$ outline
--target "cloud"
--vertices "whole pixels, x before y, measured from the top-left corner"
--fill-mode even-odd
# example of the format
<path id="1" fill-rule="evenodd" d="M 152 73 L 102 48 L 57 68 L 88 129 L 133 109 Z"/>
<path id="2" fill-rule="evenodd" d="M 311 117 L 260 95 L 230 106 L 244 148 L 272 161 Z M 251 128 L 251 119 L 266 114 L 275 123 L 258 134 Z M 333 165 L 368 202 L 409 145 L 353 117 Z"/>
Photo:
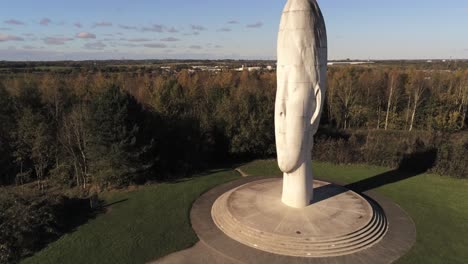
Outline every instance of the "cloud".
<path id="1" fill-rule="evenodd" d="M 161 39 L 161 41 L 168 42 L 175 42 L 180 41 L 180 39 L 172 37 L 167 37 L 169 38 L 165 38 Z"/>
<path id="2" fill-rule="evenodd" d="M 4 23 L 12 25 L 24 25 L 24 22 L 18 20 L 12 19 L 4 21 Z"/>
<path id="3" fill-rule="evenodd" d="M 200 35 L 200 32 L 199 31 L 195 31 L 190 33 L 185 33 L 182 35 L 187 36 L 196 36 Z"/>
<path id="4" fill-rule="evenodd" d="M 169 33 L 177 33 L 180 31 L 178 30 L 174 27 L 172 27 L 167 30 Z"/>
<path id="5" fill-rule="evenodd" d="M 99 60 L 120 59 L 124 58 L 145 60 L 150 59 L 188 59 L 186 58 L 195 59 L 225 59 L 227 55 L 221 54 L 205 53 L 200 51 L 186 52 L 177 52 L 172 53 L 168 56 L 163 53 L 165 49 L 160 49 L 148 50 L 148 52 L 140 52 L 138 49 L 133 52 L 122 52 L 116 53 L 111 50 L 85 50 L 65 52 L 58 50 L 28 50 L 22 49 L 14 50 L 4 49 L 0 48 L 0 58 L 13 61 L 36 60 L 40 61 L 85 60 Z M 228 56 L 234 59 L 251 59 L 251 56 L 241 56 L 234 53 Z"/>
<path id="6" fill-rule="evenodd" d="M 150 27 L 143 27 L 142 30 L 143 31 L 157 32 L 160 33 L 164 32 L 164 26 L 159 24 L 155 24 Z"/>
<path id="7" fill-rule="evenodd" d="M 217 31 L 221 32 L 231 32 L 232 31 L 231 28 L 222 28 Z"/>
<path id="8" fill-rule="evenodd" d="M 103 22 L 98 22 L 94 23 L 93 27 L 109 27 L 113 26 L 113 23 L 112 22 L 102 21 Z"/>
<path id="9" fill-rule="evenodd" d="M 153 44 L 147 44 L 143 45 L 144 47 L 151 48 L 167 48 L 167 45 L 163 44 L 155 43 L 151 43 Z"/>
<path id="10" fill-rule="evenodd" d="M 101 50 L 105 48 L 106 47 L 108 46 L 101 42 L 95 42 L 93 43 L 87 43 L 83 46 L 85 49 L 96 50 Z"/>
<path id="11" fill-rule="evenodd" d="M 23 33 L 22 35 L 27 37 L 31 37 L 35 35 L 32 33 Z"/>
<path id="12" fill-rule="evenodd" d="M 135 38 L 131 39 L 126 39 L 126 40 L 130 42 L 146 42 L 151 41 L 151 39 L 143 38 Z M 121 39 L 121 40 L 125 40 L 125 39 Z"/>
<path id="13" fill-rule="evenodd" d="M 129 43 L 125 43 L 123 44 L 118 44 L 119 46 L 128 47 L 137 47 L 140 45 Z"/>
<path id="14" fill-rule="evenodd" d="M 48 45 L 63 45 L 68 41 L 74 40 L 72 39 L 74 38 L 58 37 L 47 37 L 43 39 L 44 43 Z"/>
<path id="15" fill-rule="evenodd" d="M 188 48 L 192 49 L 199 50 L 203 48 L 199 45 L 193 45 Z"/>
<path id="16" fill-rule="evenodd" d="M 191 29 L 195 31 L 202 31 L 206 30 L 206 28 L 200 25 L 191 25 Z"/>
<path id="17" fill-rule="evenodd" d="M 258 22 L 254 24 L 249 24 L 245 27 L 250 28 L 260 28 L 264 25 L 263 24 L 262 22 Z"/>
<path id="18" fill-rule="evenodd" d="M 24 48 L 22 49 L 28 49 L 29 50 L 34 49 L 38 49 L 35 47 L 30 45 L 26 45 L 22 47 Z"/>
<path id="19" fill-rule="evenodd" d="M 80 22 L 76 22 L 75 24 L 74 22 L 74 26 L 78 28 L 82 28 L 82 24 Z"/>
<path id="20" fill-rule="evenodd" d="M 127 30 L 135 30 L 138 28 L 135 26 L 121 25 L 119 25 L 119 29 L 120 28 Z"/>
<path id="21" fill-rule="evenodd" d="M 0 32 L 0 42 L 13 41 L 24 41 L 24 39 L 20 37 L 12 35 L 2 34 Z"/>
<path id="22" fill-rule="evenodd" d="M 228 21 L 227 24 L 236 24 L 240 23 L 236 20 L 230 20 L 232 21 Z"/>
<path id="23" fill-rule="evenodd" d="M 217 45 L 213 48 L 220 49 L 218 48 L 223 48 L 223 46 L 219 45 Z"/>
<path id="24" fill-rule="evenodd" d="M 40 20 L 39 24 L 44 26 L 48 26 L 52 21 L 48 18 L 44 18 Z"/>
<path id="25" fill-rule="evenodd" d="M 1 27 L 0 30 L 7 31 L 11 30 L 11 28 L 3 27 Z"/>
<path id="26" fill-rule="evenodd" d="M 96 37 L 96 35 L 88 32 L 81 32 L 77 34 L 76 37 L 76 38 L 85 39 L 95 39 Z"/>

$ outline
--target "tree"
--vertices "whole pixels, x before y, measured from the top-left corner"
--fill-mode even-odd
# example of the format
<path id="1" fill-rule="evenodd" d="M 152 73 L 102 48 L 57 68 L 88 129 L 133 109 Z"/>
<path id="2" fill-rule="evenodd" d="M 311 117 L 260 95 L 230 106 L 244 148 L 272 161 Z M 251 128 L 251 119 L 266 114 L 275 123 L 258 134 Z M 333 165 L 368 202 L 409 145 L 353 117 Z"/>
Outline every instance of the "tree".
<path id="1" fill-rule="evenodd" d="M 427 86 L 424 74 L 421 70 L 410 75 L 409 84 L 409 91 L 410 89 L 409 96 L 409 100 L 410 102 L 412 98 L 412 110 L 410 122 L 409 131 L 412 131 L 413 129 L 415 118 L 417 111 L 418 108 L 424 99 L 423 96 Z"/>
<path id="2" fill-rule="evenodd" d="M 239 87 L 231 88 L 231 94 L 222 98 L 222 102 L 218 105 L 218 115 L 224 125 L 226 135 L 229 139 L 230 143 L 230 153 L 238 155 L 247 155 L 261 157 L 267 157 L 275 152 L 274 143 L 274 123 L 273 119 L 275 90 L 271 87 L 260 84 L 257 74 L 245 71 L 242 72 Z"/>
<path id="3" fill-rule="evenodd" d="M 16 163 L 20 166 L 20 171 L 17 175 L 18 181 L 22 183 L 23 180 L 33 176 L 31 169 L 34 169 L 34 176 L 37 181 L 39 190 L 43 191 L 46 174 L 51 161 L 51 153 L 53 153 L 53 147 L 50 143 L 52 140 L 50 130 L 44 117 L 39 113 L 34 113 L 31 109 L 27 108 L 22 111 L 22 112 L 19 118 L 17 131 L 13 134 L 14 139 Z"/>
<path id="4" fill-rule="evenodd" d="M 459 112 L 461 116 L 460 121 L 460 129 L 464 129 L 466 124 L 467 118 L 466 118 L 468 110 L 468 70 L 465 70 L 465 71 L 461 73 L 458 92 L 457 93 L 457 101 L 459 102 L 458 111 Z"/>
<path id="5" fill-rule="evenodd" d="M 103 186 L 120 186 L 132 182 L 139 168 L 144 166 L 138 158 L 142 150 L 137 144 L 138 120 L 141 109 L 134 99 L 127 92 L 122 92 L 118 86 L 112 85 L 99 95 L 91 102 L 89 112 L 89 118 L 86 125 L 88 139 L 87 143 L 90 171 L 97 183 Z"/>
<path id="6" fill-rule="evenodd" d="M 28 108 L 34 112 L 42 112 L 44 107 L 42 101 L 41 94 L 33 80 L 25 79 L 19 87 L 18 95 L 15 104 L 16 109 L 17 107 L 18 113 L 22 109 Z"/>
<path id="7" fill-rule="evenodd" d="M 77 105 L 72 111 L 63 118 L 61 130 L 59 134 L 59 140 L 66 152 L 71 158 L 74 171 L 74 178 L 76 186 L 80 186 L 85 190 L 87 187 L 89 174 L 88 171 L 89 167 L 88 156 L 88 136 L 86 127 L 87 117 L 88 113 L 83 105 Z"/>
<path id="8" fill-rule="evenodd" d="M 11 139 L 10 135 L 11 131 L 15 129 L 14 120 L 13 118 L 14 114 L 14 110 L 11 96 L 0 81 L 0 185 L 9 183 L 11 181 L 12 165 L 11 167 L 12 159 L 12 152 Z"/>
<path id="9" fill-rule="evenodd" d="M 394 71 L 390 73 L 388 91 L 388 95 L 387 106 L 385 122 L 385 130 L 389 129 L 388 128 L 389 118 L 390 114 L 390 110 L 392 106 L 392 99 L 393 99 L 396 88 L 397 82 L 397 73 Z"/>
<path id="10" fill-rule="evenodd" d="M 54 157 L 56 166 L 57 169 L 61 160 L 62 153 L 60 153 L 59 143 L 59 130 L 62 124 L 61 123 L 65 112 L 68 111 L 71 106 L 73 100 L 71 95 L 68 89 L 65 89 L 65 85 L 63 79 L 55 74 L 47 74 L 42 77 L 38 87 L 40 91 L 41 97 L 41 102 L 43 103 L 44 113 L 50 120 L 50 128 L 53 129 L 55 149 Z"/>
<path id="11" fill-rule="evenodd" d="M 357 89 L 357 80 L 354 68 L 344 68 L 337 71 L 330 82 L 330 87 L 331 89 L 330 94 L 333 94 L 333 97 L 328 100 L 330 100 L 334 110 L 332 113 L 337 121 L 339 127 L 342 125 L 343 129 L 347 129 L 351 127 L 352 119 L 353 118 L 352 114 L 355 107 L 357 103 L 358 98 Z"/>

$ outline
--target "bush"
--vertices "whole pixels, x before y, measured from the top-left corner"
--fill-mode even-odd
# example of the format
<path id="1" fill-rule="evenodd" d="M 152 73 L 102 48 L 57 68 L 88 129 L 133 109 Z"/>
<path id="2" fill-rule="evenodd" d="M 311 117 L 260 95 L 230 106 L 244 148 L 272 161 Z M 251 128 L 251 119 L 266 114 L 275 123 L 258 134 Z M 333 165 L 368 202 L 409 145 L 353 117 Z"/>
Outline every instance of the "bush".
<path id="1" fill-rule="evenodd" d="M 460 145 L 446 143 L 442 144 L 438 151 L 436 164 L 433 171 L 441 174 L 445 174 L 450 175 L 457 178 L 468 178 L 468 142 Z"/>
<path id="2" fill-rule="evenodd" d="M 0 263 L 16 263 L 23 258 L 32 254 L 59 237 L 64 233 L 88 219 L 93 213 L 90 207 L 89 199 L 85 199 L 71 198 L 59 195 L 49 195 L 47 196 L 27 190 L 24 194 L 20 194 L 13 191 L 2 189 L 0 195 Z"/>
<path id="3" fill-rule="evenodd" d="M 333 133 L 332 137 L 328 137 L 322 132 L 315 145 L 313 151 L 313 158 L 317 160 L 339 164 L 357 163 L 361 163 L 398 168 L 402 170 L 420 172 L 424 172 L 429 170 L 438 174 L 447 175 L 459 178 L 468 178 L 468 137 L 466 135 L 461 135 L 461 139 L 456 141 L 446 140 L 451 135 L 426 132 L 386 131 L 348 131 L 344 133 Z"/>

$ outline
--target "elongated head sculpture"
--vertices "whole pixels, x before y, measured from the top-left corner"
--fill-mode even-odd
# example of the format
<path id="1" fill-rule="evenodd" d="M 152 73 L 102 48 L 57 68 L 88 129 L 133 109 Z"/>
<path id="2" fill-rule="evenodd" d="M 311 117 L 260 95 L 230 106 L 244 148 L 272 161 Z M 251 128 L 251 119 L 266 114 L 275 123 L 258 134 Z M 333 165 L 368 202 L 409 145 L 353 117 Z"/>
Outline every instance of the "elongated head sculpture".
<path id="1" fill-rule="evenodd" d="M 313 137 L 317 131 L 319 123 L 325 95 L 327 71 L 327 39 L 324 19 L 316 0 L 288 0 L 282 15 L 278 37 L 277 64 L 277 91 L 275 109 L 275 131 L 278 161 L 279 166 L 284 175 L 282 201 L 288 206 L 302 208 L 310 205 L 313 197 L 313 177 L 311 169 L 311 153 L 313 145 Z"/>

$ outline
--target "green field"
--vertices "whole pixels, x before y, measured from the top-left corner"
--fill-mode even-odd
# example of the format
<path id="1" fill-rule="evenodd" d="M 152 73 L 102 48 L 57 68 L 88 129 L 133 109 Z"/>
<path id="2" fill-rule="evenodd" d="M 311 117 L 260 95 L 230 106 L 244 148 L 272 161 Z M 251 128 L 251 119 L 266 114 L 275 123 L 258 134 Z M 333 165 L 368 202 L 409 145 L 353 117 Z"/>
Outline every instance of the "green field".
<path id="1" fill-rule="evenodd" d="M 116 192 L 107 194 L 102 197 L 110 205 L 107 212 L 81 226 L 74 232 L 64 236 L 31 258 L 27 259 L 21 263 L 39 263 L 70 264 L 75 263 L 79 264 L 104 263 L 114 264 L 121 263 L 144 263 L 177 250 L 189 247 L 197 242 L 196 234 L 192 231 L 189 221 L 189 210 L 193 201 L 204 191 L 222 183 L 238 178 L 238 174 L 233 171 L 222 171 L 177 182 L 146 186 L 132 192 Z"/>
<path id="2" fill-rule="evenodd" d="M 238 178 L 238 174 L 231 170 L 208 173 L 177 182 L 145 186 L 130 192 L 118 192 L 108 193 L 102 196 L 109 206 L 107 212 L 81 226 L 74 232 L 66 235 L 23 263 L 142 263 L 159 258 L 172 252 L 189 247 L 198 240 L 190 227 L 189 212 L 192 202 L 203 192 L 219 184 Z M 408 254 L 397 263 L 467 263 L 468 257 L 468 181 L 428 174 L 414 175 L 397 173 L 385 168 L 360 165 L 339 166 L 325 163 L 314 163 L 314 174 L 320 178 L 347 183 L 361 182 L 361 186 L 376 188 L 376 191 L 392 199 L 407 211 L 416 223 L 418 235 L 416 244 Z M 257 161 L 242 166 L 242 170 L 251 175 L 265 176 L 270 175 L 281 175 L 274 161 Z"/>

